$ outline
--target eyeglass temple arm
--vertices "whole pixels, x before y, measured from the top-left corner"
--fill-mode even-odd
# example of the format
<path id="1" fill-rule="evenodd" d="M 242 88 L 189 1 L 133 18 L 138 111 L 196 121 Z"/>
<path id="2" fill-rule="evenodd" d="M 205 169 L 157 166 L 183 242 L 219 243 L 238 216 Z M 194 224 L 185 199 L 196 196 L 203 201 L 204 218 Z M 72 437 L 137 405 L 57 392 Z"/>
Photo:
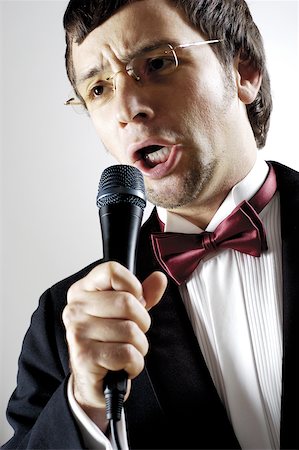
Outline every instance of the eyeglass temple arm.
<path id="1" fill-rule="evenodd" d="M 190 43 L 177 45 L 175 48 L 185 48 L 193 46 L 197 46 L 207 44 L 209 44 L 221 42 L 224 40 L 222 39 L 212 39 L 214 40 L 201 41 Z"/>
<path id="2" fill-rule="evenodd" d="M 65 107 L 66 106 L 75 105 L 82 105 L 82 102 L 78 101 L 76 101 L 74 97 L 73 97 L 69 99 L 64 102 Z"/>

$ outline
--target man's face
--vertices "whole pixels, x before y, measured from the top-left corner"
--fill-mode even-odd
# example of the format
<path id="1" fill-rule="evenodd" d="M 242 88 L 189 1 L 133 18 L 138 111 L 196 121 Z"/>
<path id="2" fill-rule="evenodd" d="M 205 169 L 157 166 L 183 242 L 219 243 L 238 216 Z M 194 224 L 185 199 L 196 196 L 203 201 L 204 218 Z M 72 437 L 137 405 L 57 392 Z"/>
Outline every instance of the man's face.
<path id="1" fill-rule="evenodd" d="M 188 23 L 183 14 L 164 0 L 141 0 L 126 6 L 89 34 L 81 45 L 73 44 L 73 56 L 76 79 L 82 79 L 88 71 L 93 76 L 77 84 L 80 93 L 85 100 L 102 76 L 98 72 L 99 65 L 103 67 L 106 75 L 118 72 L 114 77 L 115 89 L 113 97 L 102 106 L 92 109 L 90 115 L 100 140 L 119 163 L 137 166 L 143 173 L 149 201 L 173 210 L 207 203 L 212 197 L 218 195 L 235 182 L 239 155 L 238 140 L 246 114 L 244 106 L 239 100 L 236 86 L 234 82 L 235 72 L 232 66 L 230 81 L 226 76 L 221 65 L 209 45 L 180 49 L 177 53 L 180 63 L 176 71 L 164 77 L 163 81 L 144 83 L 136 81 L 124 71 L 125 62 L 140 50 L 160 41 L 176 45 L 207 39 Z"/>

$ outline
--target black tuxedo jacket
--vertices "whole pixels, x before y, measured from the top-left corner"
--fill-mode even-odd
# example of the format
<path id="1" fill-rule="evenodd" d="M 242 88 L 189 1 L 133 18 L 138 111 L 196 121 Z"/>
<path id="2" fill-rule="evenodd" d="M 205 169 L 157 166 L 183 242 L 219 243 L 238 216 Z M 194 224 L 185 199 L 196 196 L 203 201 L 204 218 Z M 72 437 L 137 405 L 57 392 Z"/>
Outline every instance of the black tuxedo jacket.
<path id="1" fill-rule="evenodd" d="M 162 301 L 151 311 L 152 324 L 148 334 L 150 349 L 146 359 L 145 370 L 133 381 L 131 394 L 125 405 L 128 429 L 129 445 L 131 449 L 230 449 L 240 447 L 223 406 L 217 394 L 176 286 L 171 280 Z M 15 430 L 15 435 L 3 448 L 54 449 L 75 449 L 84 448 L 81 436 L 69 407 L 66 394 L 66 387 L 69 374 L 68 352 L 61 315 L 66 302 L 66 292 L 71 285 L 90 271 L 98 261 L 78 273 L 57 284 L 43 294 L 24 340 L 20 357 L 17 387 L 10 400 L 8 407 L 8 418 Z M 299 262 L 299 173 L 277 163 L 273 163 L 276 172 L 281 201 L 283 279 L 283 353 L 281 427 L 281 449 L 299 449 L 298 342 Z M 149 238 L 150 233 L 159 229 L 155 211 L 141 229 L 137 269 L 137 275 L 142 280 L 155 269 L 160 269 L 154 257 Z"/>

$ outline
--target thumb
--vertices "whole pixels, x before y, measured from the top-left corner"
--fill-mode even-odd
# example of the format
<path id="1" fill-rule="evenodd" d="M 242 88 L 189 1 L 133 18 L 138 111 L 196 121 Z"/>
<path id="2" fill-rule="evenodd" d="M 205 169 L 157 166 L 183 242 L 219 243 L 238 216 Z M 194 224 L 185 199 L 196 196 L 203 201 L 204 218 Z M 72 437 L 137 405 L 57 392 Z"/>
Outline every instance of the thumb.
<path id="1" fill-rule="evenodd" d="M 146 302 L 146 309 L 149 310 L 159 302 L 167 286 L 167 279 L 166 275 L 159 271 L 156 271 L 147 277 L 142 284 L 143 288 L 143 296 Z"/>

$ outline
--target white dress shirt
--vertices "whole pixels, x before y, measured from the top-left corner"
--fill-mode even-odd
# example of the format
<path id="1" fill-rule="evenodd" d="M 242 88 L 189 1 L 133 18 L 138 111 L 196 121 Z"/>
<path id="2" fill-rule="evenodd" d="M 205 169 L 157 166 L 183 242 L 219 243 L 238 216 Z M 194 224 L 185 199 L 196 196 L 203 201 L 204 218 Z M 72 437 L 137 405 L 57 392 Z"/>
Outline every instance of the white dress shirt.
<path id="1" fill-rule="evenodd" d="M 225 406 L 237 437 L 243 449 L 279 449 L 281 392 L 282 352 L 282 273 L 281 254 L 280 209 L 279 194 L 277 193 L 260 214 L 267 234 L 268 251 L 257 258 L 229 249 L 219 251 L 204 258 L 186 283 L 179 288 L 192 325 L 216 388 Z M 263 183 L 268 173 L 268 164 L 258 156 L 256 163 L 250 173 L 232 189 L 208 225 L 205 231 L 214 231 L 217 226 L 239 203 L 252 197 Z M 191 233 L 204 231 L 179 216 L 158 208 L 159 217 L 165 225 L 164 231 Z"/>
<path id="2" fill-rule="evenodd" d="M 224 404 L 242 449 L 279 449 L 282 357 L 282 279 L 280 217 L 280 207 L 279 194 L 277 193 L 260 214 L 267 234 L 268 251 L 257 258 L 228 249 L 219 251 L 204 258 L 187 281 L 179 287 L 184 303 L 202 352 L 218 393 Z M 208 225 L 205 231 L 214 231 L 218 224 L 243 200 L 249 200 L 257 191 L 263 183 L 268 173 L 268 166 L 259 155 L 256 162 L 248 175 L 232 189 Z M 68 394 L 71 407 L 82 431 L 88 449 L 111 449 L 111 444 L 107 438 L 84 413 L 74 399 L 70 381 Z M 160 218 L 165 225 L 165 231 L 191 233 L 203 231 L 180 216 L 159 207 L 158 212 Z M 125 419 L 123 414 L 123 419 L 119 424 L 126 449 Z"/>

